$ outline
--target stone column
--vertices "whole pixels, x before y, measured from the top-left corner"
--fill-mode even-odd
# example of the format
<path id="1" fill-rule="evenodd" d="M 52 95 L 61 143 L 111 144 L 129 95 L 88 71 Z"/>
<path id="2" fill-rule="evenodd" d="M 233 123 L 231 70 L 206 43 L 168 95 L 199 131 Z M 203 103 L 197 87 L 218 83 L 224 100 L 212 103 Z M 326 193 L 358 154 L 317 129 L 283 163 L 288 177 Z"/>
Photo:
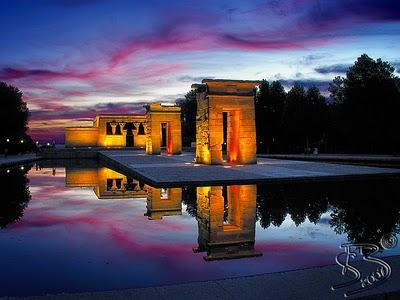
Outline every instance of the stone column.
<path id="1" fill-rule="evenodd" d="M 116 133 L 116 126 L 119 124 L 115 122 L 111 122 L 110 124 L 112 129 L 112 134 L 115 135 Z"/>
<path id="2" fill-rule="evenodd" d="M 121 131 L 122 133 L 124 129 L 124 126 L 127 124 L 124 122 L 120 122 L 117 124 L 119 124 Z"/>
<path id="3" fill-rule="evenodd" d="M 112 179 L 112 185 L 111 190 L 117 190 L 116 180 L 114 179 Z"/>

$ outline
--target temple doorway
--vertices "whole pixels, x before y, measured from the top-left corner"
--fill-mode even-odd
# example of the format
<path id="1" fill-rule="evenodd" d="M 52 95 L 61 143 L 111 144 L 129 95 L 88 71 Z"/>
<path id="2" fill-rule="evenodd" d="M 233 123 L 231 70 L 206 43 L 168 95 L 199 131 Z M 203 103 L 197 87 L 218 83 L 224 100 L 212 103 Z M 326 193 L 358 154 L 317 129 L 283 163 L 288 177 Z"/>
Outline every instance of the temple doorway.
<path id="1" fill-rule="evenodd" d="M 167 154 L 180 154 L 182 149 L 181 136 L 181 120 L 180 116 L 181 112 L 181 108 L 174 105 L 164 105 L 156 103 L 153 103 L 146 106 L 146 154 L 158 155 L 161 154 L 161 148 L 166 151 Z"/>
<path id="2" fill-rule="evenodd" d="M 240 111 L 228 111 L 222 112 L 222 143 L 221 148 L 222 152 L 223 160 L 229 162 L 236 162 L 238 159 L 238 155 L 240 144 L 239 138 L 240 120 Z"/>
<path id="3" fill-rule="evenodd" d="M 168 134 L 168 124 L 166 123 L 161 123 L 161 147 L 166 148 L 164 147 L 168 147 L 167 146 L 168 140 L 167 142 Z"/>
<path id="4" fill-rule="evenodd" d="M 128 123 L 125 125 L 126 135 L 126 147 L 134 147 L 134 136 L 133 131 L 134 127 L 133 123 Z"/>
<path id="5" fill-rule="evenodd" d="M 227 151 L 228 143 L 228 112 L 223 112 L 223 123 L 222 121 L 223 129 L 223 136 L 222 151 L 223 159 L 226 160 Z"/>

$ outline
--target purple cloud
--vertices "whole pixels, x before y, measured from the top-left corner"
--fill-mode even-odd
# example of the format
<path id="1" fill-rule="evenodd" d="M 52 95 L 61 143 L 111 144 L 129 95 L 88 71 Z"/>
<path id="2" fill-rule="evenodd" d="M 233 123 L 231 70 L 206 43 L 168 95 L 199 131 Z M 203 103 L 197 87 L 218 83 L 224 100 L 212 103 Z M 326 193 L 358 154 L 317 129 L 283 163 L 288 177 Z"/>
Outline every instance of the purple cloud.
<path id="1" fill-rule="evenodd" d="M 318 67 L 314 69 L 317 73 L 323 74 L 338 73 L 346 73 L 351 65 L 347 64 L 337 64 L 333 65 L 325 66 Z"/>

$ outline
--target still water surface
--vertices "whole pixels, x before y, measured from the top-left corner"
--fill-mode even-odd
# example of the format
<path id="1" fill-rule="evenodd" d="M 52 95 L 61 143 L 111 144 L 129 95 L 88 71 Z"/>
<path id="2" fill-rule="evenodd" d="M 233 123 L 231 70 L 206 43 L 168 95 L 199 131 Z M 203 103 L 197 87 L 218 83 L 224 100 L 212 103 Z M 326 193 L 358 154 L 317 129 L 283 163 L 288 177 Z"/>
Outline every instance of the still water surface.
<path id="1" fill-rule="evenodd" d="M 38 295 L 48 293 L 110 290 L 223 278 L 297 269 L 335 263 L 335 256 L 341 251 L 339 247 L 344 242 L 368 242 L 378 244 L 382 235 L 398 234 L 400 224 L 400 179 L 300 184 L 270 185 L 235 185 L 227 186 L 155 188 L 107 168 L 92 164 L 42 162 L 36 165 L 0 170 L 0 185 L 3 192 L 0 202 L 0 263 L 1 267 L 0 296 Z M 400 254 L 400 247 L 382 251 L 383 256 Z"/>

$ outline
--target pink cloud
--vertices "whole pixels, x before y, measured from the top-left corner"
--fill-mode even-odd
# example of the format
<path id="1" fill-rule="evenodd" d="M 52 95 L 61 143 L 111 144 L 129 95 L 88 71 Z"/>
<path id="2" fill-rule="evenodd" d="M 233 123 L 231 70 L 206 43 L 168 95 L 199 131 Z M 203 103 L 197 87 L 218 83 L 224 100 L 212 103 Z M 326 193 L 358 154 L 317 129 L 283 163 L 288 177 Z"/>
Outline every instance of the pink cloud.
<path id="1" fill-rule="evenodd" d="M 76 80 L 87 80 L 96 77 L 97 73 L 95 69 L 88 72 L 79 73 L 79 72 L 69 70 L 59 71 L 54 71 L 42 69 L 37 69 L 15 68 L 8 67 L 4 68 L 0 71 L 0 79 L 5 80 L 11 80 L 28 78 L 32 78 L 38 80 L 44 80 L 48 81 L 63 80 L 71 79 Z"/>
<path id="2" fill-rule="evenodd" d="M 77 50 L 82 56 L 66 60 L 74 63 L 65 64 L 64 57 L 55 61 L 54 68 L 44 68 L 43 63 L 37 62 L 27 65 L 9 65 L 0 69 L 0 80 L 5 80 L 19 87 L 29 94 L 28 105 L 33 102 L 38 108 L 32 118 L 36 120 L 54 120 L 60 112 L 60 120 L 72 117 L 87 118 L 88 114 L 66 104 L 71 99 L 77 100 L 100 95 L 131 96 L 134 86 L 144 89 L 163 79 L 176 77 L 189 67 L 175 58 L 171 61 L 164 55 L 196 52 L 201 51 L 207 52 L 223 50 L 250 51 L 278 51 L 304 49 L 310 47 L 316 47 L 340 41 L 351 36 L 351 30 L 365 24 L 377 22 L 399 20 L 400 16 L 393 7 L 393 3 L 385 0 L 380 2 L 352 0 L 345 2 L 323 2 L 308 0 L 284 0 L 258 4 L 257 9 L 246 9 L 247 5 L 222 9 L 205 5 L 202 11 L 185 11 L 173 10 L 158 16 L 157 23 L 152 26 L 152 30 L 145 32 L 136 32 L 130 36 L 121 38 L 104 33 L 106 41 L 98 40 L 86 47 L 77 46 Z M 38 128 L 37 136 L 49 134 Z M 129 112 L 115 107 L 116 110 L 106 112 Z M 93 53 L 86 53 L 90 48 Z M 65 111 L 72 110 L 71 114 Z"/>

